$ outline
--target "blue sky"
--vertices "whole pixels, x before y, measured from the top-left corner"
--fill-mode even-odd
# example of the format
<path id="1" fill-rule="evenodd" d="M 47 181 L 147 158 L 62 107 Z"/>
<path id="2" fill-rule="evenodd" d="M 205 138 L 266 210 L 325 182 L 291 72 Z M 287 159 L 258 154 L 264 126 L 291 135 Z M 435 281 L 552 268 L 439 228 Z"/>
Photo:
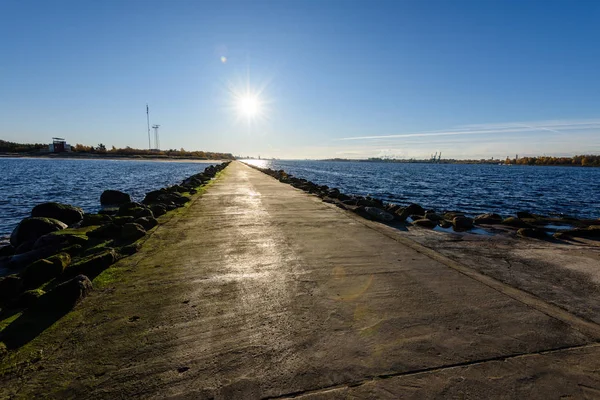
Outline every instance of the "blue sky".
<path id="1" fill-rule="evenodd" d="M 150 103 L 151 123 L 161 125 L 161 148 L 197 149 L 282 158 L 369 157 L 373 156 L 424 157 L 441 150 L 445 157 L 472 158 L 535 154 L 563 155 L 600 152 L 600 2 L 594 1 L 328 1 L 140 1 L 44 1 L 0 0 L 0 139 L 23 142 L 47 142 L 53 136 L 64 136 L 71 143 L 148 147 L 145 106 Z M 251 118 L 240 114 L 235 97 L 248 91 L 260 98 L 261 114 Z"/>

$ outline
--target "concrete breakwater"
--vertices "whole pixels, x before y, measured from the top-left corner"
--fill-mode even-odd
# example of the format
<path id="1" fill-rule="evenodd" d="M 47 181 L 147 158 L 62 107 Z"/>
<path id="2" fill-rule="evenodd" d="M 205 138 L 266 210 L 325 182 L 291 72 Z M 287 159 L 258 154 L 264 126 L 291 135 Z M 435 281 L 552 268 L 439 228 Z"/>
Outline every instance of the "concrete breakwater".
<path id="1" fill-rule="evenodd" d="M 336 188 L 331 188 L 325 185 L 318 185 L 305 179 L 295 177 L 282 170 L 275 170 L 268 168 L 262 168 L 248 164 L 249 166 L 269 175 L 282 182 L 320 197 L 323 201 L 334 204 L 339 207 L 353 212 L 367 219 L 390 224 L 397 224 L 410 225 L 427 229 L 434 229 L 449 232 L 474 232 L 474 228 L 482 228 L 488 233 L 508 234 L 518 237 L 525 237 L 543 240 L 570 240 L 574 238 L 596 239 L 600 237 L 600 219 L 580 219 L 568 217 L 553 218 L 524 211 L 508 216 L 502 216 L 496 213 L 487 213 L 469 217 L 465 212 L 453 210 L 445 210 L 441 211 L 425 208 L 418 204 L 411 204 L 404 206 L 392 203 L 387 203 L 379 199 L 367 196 L 346 195 Z"/>
<path id="2" fill-rule="evenodd" d="M 8 314 L 29 309 L 40 310 L 69 309 L 92 289 L 91 281 L 103 271 L 118 260 L 138 251 L 145 236 L 159 224 L 159 218 L 180 207 L 184 207 L 197 192 L 230 163 L 226 162 L 215 166 L 210 166 L 202 172 L 184 179 L 180 184 L 148 192 L 142 202 L 132 202 L 129 194 L 113 190 L 103 191 L 100 200 L 103 208 L 99 213 L 89 214 L 72 205 L 56 203 L 42 203 L 33 208 L 31 216 L 22 220 L 12 233 L 9 245 L 0 248 L 0 269 L 5 276 L 0 277 L 0 305 L 3 318 Z M 0 341 L 11 347 L 12 339 L 5 331 L 0 333 Z"/>
<path id="3" fill-rule="evenodd" d="M 595 290 L 582 297 L 563 291 L 549 303 L 410 241 L 404 233 L 332 205 L 239 162 L 232 162 L 203 192 L 155 228 L 135 255 L 123 259 L 94 279 L 94 291 L 65 318 L 55 319 L 53 325 L 0 360 L 0 398 L 134 398 L 255 399 L 278 398 L 524 398 L 583 397 L 600 389 L 598 325 L 578 317 L 561 307 L 567 302 L 581 311 L 597 304 Z M 15 340 L 14 322 L 2 333 L 11 348 L 25 339 Z M 569 275 L 563 271 L 548 288 L 567 285 Z M 536 268 L 535 275 L 547 277 L 548 269 Z M 538 241 L 519 241 L 540 248 Z M 420 235 L 429 236 L 428 231 L 413 229 Z"/>

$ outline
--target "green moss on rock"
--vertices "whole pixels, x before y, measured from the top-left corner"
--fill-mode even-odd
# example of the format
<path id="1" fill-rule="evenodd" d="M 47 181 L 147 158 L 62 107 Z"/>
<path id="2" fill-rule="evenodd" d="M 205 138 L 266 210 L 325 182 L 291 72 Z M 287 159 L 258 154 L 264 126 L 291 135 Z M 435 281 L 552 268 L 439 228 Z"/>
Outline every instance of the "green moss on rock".
<path id="1" fill-rule="evenodd" d="M 44 290 L 38 288 L 38 289 L 27 290 L 20 295 L 18 301 L 19 306 L 24 307 L 30 307 L 34 305 L 38 300 L 42 296 L 46 293 Z"/>
<path id="2" fill-rule="evenodd" d="M 39 204 L 32 209 L 32 217 L 44 217 L 53 218 L 62 222 L 68 225 L 71 225 L 77 223 L 83 219 L 83 209 L 66 204 L 64 204 L 53 202 Z"/>
<path id="3" fill-rule="evenodd" d="M 31 264 L 23 271 L 22 275 L 25 287 L 31 288 L 36 287 L 63 273 L 66 268 L 71 262 L 71 256 L 67 253 L 63 252 L 48 258 L 39 260 Z"/>
<path id="4" fill-rule="evenodd" d="M 65 272 L 69 276 L 74 276 L 82 274 L 92 278 L 100 274 L 105 269 L 111 265 L 118 259 L 115 251 L 111 249 L 88 256 L 70 265 Z"/>

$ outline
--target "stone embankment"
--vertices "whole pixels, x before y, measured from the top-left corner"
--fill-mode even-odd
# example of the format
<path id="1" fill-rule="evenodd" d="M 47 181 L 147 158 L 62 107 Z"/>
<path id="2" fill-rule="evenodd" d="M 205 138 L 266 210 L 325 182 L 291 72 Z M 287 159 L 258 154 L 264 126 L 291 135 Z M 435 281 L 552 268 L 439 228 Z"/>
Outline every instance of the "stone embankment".
<path id="1" fill-rule="evenodd" d="M 504 217 L 495 213 L 488 213 L 472 217 L 461 211 L 438 211 L 425 208 L 418 204 L 412 204 L 403 207 L 393 203 L 386 203 L 379 199 L 368 196 L 346 195 L 336 188 L 331 188 L 325 185 L 318 185 L 305 179 L 295 177 L 282 170 L 275 170 L 248 165 L 283 182 L 289 184 L 308 193 L 318 196 L 325 202 L 334 204 L 339 207 L 353 212 L 367 219 L 391 224 L 396 223 L 402 223 L 423 228 L 432 229 L 438 227 L 446 229 L 450 228 L 455 232 L 467 232 L 478 226 L 495 229 L 499 232 L 507 232 L 516 236 L 546 240 L 568 240 L 574 238 L 580 238 L 593 239 L 600 238 L 600 219 L 596 220 L 569 218 L 552 218 L 527 212 L 517 212 L 515 216 Z M 557 226 L 562 229 L 556 231 Z"/>
<path id="2" fill-rule="evenodd" d="M 104 191 L 99 199 L 103 208 L 97 213 L 89 214 L 75 206 L 51 202 L 38 205 L 31 211 L 31 216 L 22 220 L 12 233 L 9 245 L 0 248 L 0 267 L 10 270 L 11 274 L 0 278 L 0 307 L 2 312 L 37 307 L 47 308 L 67 306 L 71 307 L 92 289 L 91 280 L 119 259 L 137 252 L 145 236 L 159 223 L 158 218 L 186 204 L 199 188 L 207 183 L 230 162 L 226 162 L 216 166 L 210 166 L 202 172 L 189 177 L 180 184 L 149 192 L 141 202 L 133 202 L 129 194 L 113 190 Z"/>

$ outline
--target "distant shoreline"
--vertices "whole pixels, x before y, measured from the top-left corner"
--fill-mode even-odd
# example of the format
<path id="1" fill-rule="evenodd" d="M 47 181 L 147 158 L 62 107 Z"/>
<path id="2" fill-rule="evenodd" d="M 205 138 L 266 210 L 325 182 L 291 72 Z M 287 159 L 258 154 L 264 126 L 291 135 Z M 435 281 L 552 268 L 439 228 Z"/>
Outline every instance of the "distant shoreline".
<path id="1" fill-rule="evenodd" d="M 218 160 L 211 159 L 191 158 L 187 157 L 149 156 L 138 155 L 130 156 L 90 154 L 80 154 L 76 155 L 72 153 L 50 154 L 42 154 L 38 155 L 32 154 L 4 153 L 0 153 L 0 159 L 5 158 L 41 159 L 52 159 L 71 160 L 75 159 L 90 160 L 108 160 L 117 161 L 121 160 L 132 161 L 150 161 L 173 162 L 185 162 L 208 163 L 214 163 L 221 162 L 224 160 L 216 159 Z"/>
<path id="2" fill-rule="evenodd" d="M 433 162 L 429 160 L 419 160 L 415 159 L 411 160 L 395 160 L 373 159 L 261 159 L 258 161 L 298 161 L 321 162 L 347 162 L 370 163 L 395 164 L 419 164 L 458 165 L 486 165 L 509 166 L 529 166 L 552 167 L 581 167 L 585 168 L 594 167 L 600 167 L 600 165 L 561 164 L 507 164 L 503 161 L 497 160 L 444 160 Z M 259 160 L 242 158 L 237 161 Z"/>

